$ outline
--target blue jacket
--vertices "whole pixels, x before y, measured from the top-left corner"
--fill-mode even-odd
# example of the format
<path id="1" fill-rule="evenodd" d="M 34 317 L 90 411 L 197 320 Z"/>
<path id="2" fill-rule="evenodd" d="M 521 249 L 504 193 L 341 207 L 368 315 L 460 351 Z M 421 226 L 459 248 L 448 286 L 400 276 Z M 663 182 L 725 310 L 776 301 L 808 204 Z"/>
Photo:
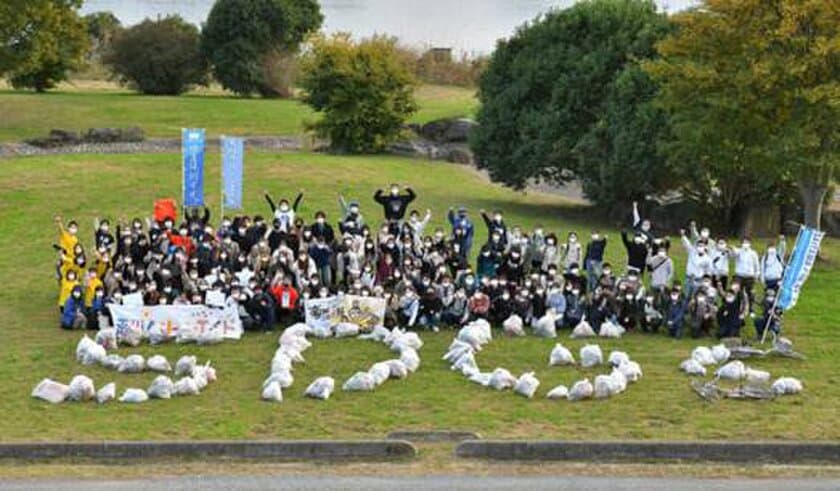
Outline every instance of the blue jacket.
<path id="1" fill-rule="evenodd" d="M 675 324 L 682 322 L 685 316 L 686 310 L 686 302 L 681 299 L 676 302 L 669 301 L 667 308 L 666 317 L 666 322 L 670 323 Z"/>
<path id="2" fill-rule="evenodd" d="M 448 214 L 448 219 L 453 229 L 453 236 L 454 234 L 454 230 L 459 229 L 464 230 L 463 234 L 461 246 L 464 251 L 471 249 L 473 240 L 474 230 L 474 226 L 470 219 L 466 216 L 462 216 L 456 215 L 451 209 Z"/>
<path id="3" fill-rule="evenodd" d="M 81 295 L 83 289 L 79 286 L 76 286 L 65 303 L 61 318 L 62 325 L 69 326 L 73 324 L 76 316 L 84 307 L 84 301 Z M 80 297 L 76 298 L 73 294 L 78 292 Z"/>

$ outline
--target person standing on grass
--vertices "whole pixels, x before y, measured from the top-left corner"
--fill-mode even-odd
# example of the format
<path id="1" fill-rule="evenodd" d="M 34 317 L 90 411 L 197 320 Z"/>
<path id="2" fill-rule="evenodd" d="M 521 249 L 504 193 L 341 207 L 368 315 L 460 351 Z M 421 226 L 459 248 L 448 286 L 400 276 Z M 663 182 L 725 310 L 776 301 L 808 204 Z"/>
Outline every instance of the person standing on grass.
<path id="1" fill-rule="evenodd" d="M 654 233 L 652 229 L 652 224 L 650 220 L 646 218 L 642 218 L 639 211 L 638 202 L 634 201 L 632 204 L 632 212 L 633 216 L 632 223 L 635 233 L 642 236 L 643 242 L 649 246 L 652 242 L 654 238 Z"/>
<path id="2" fill-rule="evenodd" d="M 688 256 L 686 264 L 685 281 L 685 293 L 687 298 L 692 298 L 695 292 L 700 286 L 704 277 L 707 276 L 711 278 L 713 271 L 711 259 L 708 254 L 707 247 L 703 240 L 694 245 L 686 235 L 685 230 L 680 229 L 681 241 L 686 251 Z"/>
<path id="3" fill-rule="evenodd" d="M 739 281 L 749 300 L 749 311 L 751 316 L 753 315 L 755 299 L 754 294 L 754 288 L 756 279 L 760 277 L 761 271 L 761 266 L 758 254 L 751 248 L 751 241 L 749 237 L 744 237 L 740 247 L 733 248 L 729 255 L 735 259 L 735 278 Z"/>
<path id="4" fill-rule="evenodd" d="M 561 261 L 564 272 L 567 272 L 571 269 L 572 265 L 580 265 L 583 259 L 582 252 L 582 248 L 578 240 L 577 232 L 570 231 L 567 236 L 567 241 L 561 247 L 560 253 Z"/>
<path id="5" fill-rule="evenodd" d="M 682 335 L 686 312 L 686 302 L 682 295 L 678 285 L 674 285 L 670 290 L 668 300 L 665 309 L 665 323 L 668 330 L 668 334 L 673 338 L 680 339 Z"/>
<path id="6" fill-rule="evenodd" d="M 649 251 L 646 238 L 641 232 L 636 232 L 631 240 L 626 230 L 621 232 L 622 241 L 627 251 L 627 268 L 628 272 L 632 270 L 640 275 L 643 275 Z"/>
<path id="7" fill-rule="evenodd" d="M 303 191 L 300 189 L 291 207 L 287 198 L 282 198 L 276 205 L 274 201 L 267 190 L 264 190 L 264 197 L 268 203 L 274 217 L 280 224 L 280 230 L 285 233 L 289 233 L 295 220 L 295 215 L 303 196 Z"/>
<path id="8" fill-rule="evenodd" d="M 488 237 L 492 239 L 495 238 L 493 245 L 494 248 L 504 249 L 508 242 L 508 232 L 501 210 L 494 210 L 492 218 L 488 215 L 484 209 L 480 209 L 480 214 L 485 223 L 488 231 L 487 233 Z"/>
<path id="9" fill-rule="evenodd" d="M 394 183 L 390 185 L 389 193 L 386 195 L 381 188 L 374 193 L 374 200 L 382 206 L 385 219 L 388 223 L 391 234 L 398 234 L 402 220 L 410 203 L 416 199 L 416 193 L 408 186 L 404 186 L 405 193 L 400 193 L 400 189 L 398 184 Z"/>
<path id="10" fill-rule="evenodd" d="M 761 275 L 765 289 L 771 289 L 776 290 L 780 281 L 781 281 L 785 265 L 786 240 L 782 234 L 776 244 L 768 244 L 767 249 L 761 259 Z"/>
<path id="11" fill-rule="evenodd" d="M 459 206 L 456 214 L 454 208 L 450 207 L 448 214 L 448 219 L 452 227 L 452 232 L 453 240 L 459 244 L 460 254 L 465 257 L 469 257 L 473 242 L 474 230 L 474 226 L 468 215 L 466 208 L 462 206 Z"/>
<path id="12" fill-rule="evenodd" d="M 593 230 L 589 241 L 586 246 L 583 261 L 584 269 L 587 275 L 587 291 L 594 291 L 602 272 L 603 260 L 607 242 L 607 235 L 601 236 L 598 230 Z"/>

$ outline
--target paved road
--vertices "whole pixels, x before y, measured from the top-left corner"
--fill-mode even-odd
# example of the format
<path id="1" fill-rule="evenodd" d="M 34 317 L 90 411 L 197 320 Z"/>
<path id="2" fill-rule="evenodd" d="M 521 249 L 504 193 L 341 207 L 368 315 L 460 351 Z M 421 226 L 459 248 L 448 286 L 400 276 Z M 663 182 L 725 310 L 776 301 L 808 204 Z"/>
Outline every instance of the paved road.
<path id="1" fill-rule="evenodd" d="M 323 477 L 297 476 L 187 476 L 160 479 L 130 480 L 0 480 L 0 489 L 35 491 L 45 490 L 84 491 L 116 490 L 121 491 L 160 491 L 207 490 L 213 491 L 294 489 L 319 491 L 336 490 L 395 490 L 400 489 L 441 491 L 446 490 L 475 490 L 488 491 L 518 489 L 526 489 L 530 491 L 591 491 L 598 490 L 621 491 L 669 491 L 673 490 L 704 491 L 736 490 L 749 491 L 763 491 L 781 489 L 786 491 L 803 490 L 835 491 L 840 489 L 840 479 L 713 479 L 647 478 L 569 477 L 478 477 L 465 476 L 405 477 Z"/>

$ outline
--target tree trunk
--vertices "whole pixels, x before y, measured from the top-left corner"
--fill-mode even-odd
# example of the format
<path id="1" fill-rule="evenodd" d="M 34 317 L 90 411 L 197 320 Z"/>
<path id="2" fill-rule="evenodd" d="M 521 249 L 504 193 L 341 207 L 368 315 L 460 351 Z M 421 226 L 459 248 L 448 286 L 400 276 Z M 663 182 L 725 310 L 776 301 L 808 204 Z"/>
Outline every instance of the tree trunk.
<path id="1" fill-rule="evenodd" d="M 827 185 L 812 181 L 800 181 L 799 188 L 804 210 L 804 224 L 809 227 L 819 229 L 820 227 L 822 209 L 826 194 L 828 189 Z"/>

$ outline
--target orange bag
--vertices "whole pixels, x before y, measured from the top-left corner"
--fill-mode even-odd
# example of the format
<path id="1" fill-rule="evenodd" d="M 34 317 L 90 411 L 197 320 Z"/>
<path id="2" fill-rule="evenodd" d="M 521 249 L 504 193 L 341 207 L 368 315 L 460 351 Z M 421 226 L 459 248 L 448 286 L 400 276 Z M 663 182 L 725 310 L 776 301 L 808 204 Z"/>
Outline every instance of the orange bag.
<path id="1" fill-rule="evenodd" d="M 169 198 L 165 198 L 154 201 L 154 213 L 153 211 L 154 220 L 160 223 L 164 222 L 167 218 L 171 219 L 173 223 L 177 221 L 177 205 L 174 199 Z"/>

